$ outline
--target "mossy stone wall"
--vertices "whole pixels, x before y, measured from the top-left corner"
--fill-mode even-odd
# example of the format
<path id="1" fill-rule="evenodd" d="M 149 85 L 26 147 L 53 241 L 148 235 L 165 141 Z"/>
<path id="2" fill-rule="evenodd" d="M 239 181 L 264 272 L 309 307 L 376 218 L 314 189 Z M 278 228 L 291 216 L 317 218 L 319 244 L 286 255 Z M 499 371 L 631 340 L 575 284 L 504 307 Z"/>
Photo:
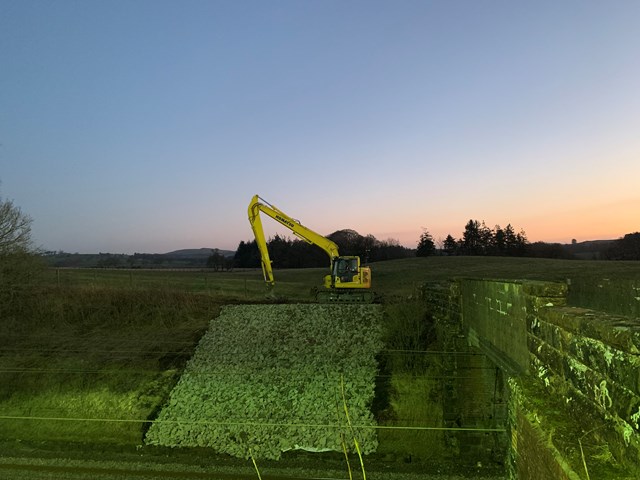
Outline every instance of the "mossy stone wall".
<path id="1" fill-rule="evenodd" d="M 588 277 L 576 279 L 567 279 L 569 286 L 568 303 L 571 305 L 640 319 L 640 278 L 612 278 Z"/>
<path id="2" fill-rule="evenodd" d="M 444 426 L 452 429 L 445 432 L 446 451 L 451 457 L 450 461 L 479 468 L 492 464 L 505 462 L 508 439 L 506 432 L 507 420 L 507 389 L 503 373 L 490 358 L 475 346 L 470 344 L 463 328 L 460 283 L 455 281 L 425 285 L 421 293 L 435 322 L 442 382 L 441 398 Z"/>
<path id="3" fill-rule="evenodd" d="M 614 293 L 621 282 L 587 284 L 476 279 L 456 279 L 443 288 L 425 287 L 424 295 L 442 324 L 441 334 L 451 338 L 442 340 L 461 348 L 460 337 L 464 337 L 471 350 L 482 352 L 508 376 L 510 445 L 508 456 L 512 478 L 538 478 L 539 472 L 555 472 L 553 478 L 640 478 L 640 324 L 635 305 L 638 281 L 622 280 L 625 293 Z M 459 382 L 451 382 L 452 397 L 460 398 L 454 406 L 461 412 L 469 410 L 475 401 L 469 400 L 470 386 Z M 492 390 L 480 373 L 471 383 L 481 397 Z M 604 298 L 595 298 L 599 292 L 604 292 Z"/>

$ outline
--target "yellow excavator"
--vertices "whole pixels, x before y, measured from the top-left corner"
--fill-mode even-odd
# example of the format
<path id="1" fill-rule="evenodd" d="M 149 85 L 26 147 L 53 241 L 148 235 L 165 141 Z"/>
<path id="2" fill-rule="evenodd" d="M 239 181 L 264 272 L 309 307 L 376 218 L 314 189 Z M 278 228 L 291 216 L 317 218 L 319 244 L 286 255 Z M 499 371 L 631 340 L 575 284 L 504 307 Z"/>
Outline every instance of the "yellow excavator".
<path id="1" fill-rule="evenodd" d="M 264 213 L 292 231 L 294 235 L 310 244 L 316 245 L 327 253 L 330 259 L 330 274 L 325 276 L 323 288 L 317 289 L 316 298 L 320 303 L 371 303 L 374 299 L 374 293 L 370 290 L 371 284 L 371 268 L 361 266 L 359 256 L 340 256 L 337 245 L 329 239 L 304 226 L 298 221 L 289 216 L 257 195 L 255 195 L 250 202 L 248 209 L 249 221 L 253 231 L 260 254 L 263 273 L 265 281 L 269 287 L 275 286 L 275 281 L 261 219 L 260 212 Z"/>

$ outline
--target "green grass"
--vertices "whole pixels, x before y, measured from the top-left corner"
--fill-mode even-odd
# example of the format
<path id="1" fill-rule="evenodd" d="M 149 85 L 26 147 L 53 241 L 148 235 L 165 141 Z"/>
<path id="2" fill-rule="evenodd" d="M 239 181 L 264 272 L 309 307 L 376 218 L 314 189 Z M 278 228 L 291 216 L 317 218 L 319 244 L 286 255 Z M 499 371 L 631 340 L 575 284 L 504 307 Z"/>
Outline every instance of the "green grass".
<path id="1" fill-rule="evenodd" d="M 640 278 L 640 262 L 562 260 L 546 259 L 500 257 L 428 257 L 397 260 L 372 265 L 373 287 L 386 295 L 409 295 L 424 282 L 435 282 L 457 277 L 488 278 L 510 280 L 532 280 L 563 281 L 588 277 Z"/>
<path id="2" fill-rule="evenodd" d="M 408 372 L 397 372 L 391 375 L 389 386 L 391 390 L 389 410 L 393 416 L 380 422 L 383 426 L 420 427 L 438 427 L 443 425 L 443 410 L 439 395 L 441 387 L 438 381 L 434 379 L 437 367 L 418 375 Z M 405 458 L 412 457 L 414 461 L 418 460 L 424 462 L 435 458 L 440 459 L 445 450 L 443 432 L 438 430 L 401 430 L 383 429 L 378 432 L 379 445 L 378 452 L 383 455 L 387 454 L 396 458 Z"/>
<path id="3" fill-rule="evenodd" d="M 447 280 L 453 277 L 474 277 L 504 279 L 523 279 L 557 281 L 589 277 L 637 278 L 640 274 L 640 262 L 566 260 L 499 257 L 423 257 L 381 262 L 371 264 L 374 291 L 390 297 L 412 295 L 422 283 Z M 248 300 L 262 300 L 268 292 L 259 269 L 230 272 L 139 270 L 66 269 L 50 269 L 45 277 L 49 285 L 95 287 L 115 287 L 127 289 L 146 288 L 158 288 L 218 295 Z M 275 271 L 276 285 L 272 293 L 278 297 L 299 301 L 311 301 L 310 289 L 320 286 L 329 269 L 321 268 L 307 269 L 288 269 Z"/>
<path id="4" fill-rule="evenodd" d="M 86 288 L 46 289 L 36 291 L 25 315 L 20 317 L 5 317 L 0 325 L 0 415 L 22 417 L 102 419 L 122 420 L 118 422 L 72 422 L 56 420 L 17 420 L 1 419 L 0 437 L 27 440 L 56 440 L 139 444 L 145 424 L 130 421 L 148 418 L 165 398 L 210 320 L 216 315 L 221 302 L 206 296 L 159 290 L 128 291 L 112 288 L 92 289 Z"/>
<path id="5" fill-rule="evenodd" d="M 121 419 L 127 422 L 73 422 L 0 419 L 0 439 L 33 441 L 52 440 L 69 442 L 110 443 L 133 446 L 140 444 L 145 424 L 127 421 L 152 417 L 165 399 L 210 321 L 223 304 L 265 302 L 267 292 L 260 269 L 234 272 L 55 269 L 46 270 L 41 286 L 15 305 L 0 305 L 0 415 Z M 472 277 L 561 281 L 588 277 L 607 278 L 638 278 L 640 262 L 610 262 L 484 257 L 432 257 L 397 260 L 372 264 L 373 289 L 385 298 L 389 327 L 387 348 L 412 348 L 428 345 L 430 332 L 414 333 L 423 319 L 419 305 L 406 301 L 426 282 L 442 281 L 455 277 Z M 429 383 L 430 367 L 410 359 L 411 365 L 392 365 L 388 402 L 397 420 L 404 419 L 424 425 L 437 423 L 441 414 L 435 404 L 420 404 L 419 399 L 438 386 Z M 326 268 L 298 270 L 275 270 L 276 286 L 271 295 L 292 302 L 313 302 L 310 289 L 321 284 Z M 401 437 L 394 434 L 384 440 L 388 452 L 398 452 L 412 443 L 434 444 L 436 437 Z M 427 449 L 413 454 L 423 456 L 435 451 Z M 406 370 L 421 369 L 421 377 Z"/>
<path id="6" fill-rule="evenodd" d="M 377 412 L 381 425 L 389 427 L 424 427 L 443 426 L 443 408 L 441 400 L 441 386 L 438 380 L 440 369 L 438 357 L 421 353 L 435 347 L 437 339 L 433 321 L 428 315 L 425 305 L 417 300 L 389 304 L 385 306 L 384 339 L 386 353 L 380 357 L 380 385 L 384 390 L 386 402 L 375 406 L 384 410 Z M 427 461 L 441 456 L 444 449 L 444 441 L 442 431 L 432 430 L 403 430 L 383 429 L 378 432 L 379 444 L 378 453 L 399 458 L 410 458 L 414 460 Z"/>
<path id="7" fill-rule="evenodd" d="M 283 271 L 275 288 L 271 291 L 267 289 L 260 270 L 252 270 L 228 272 L 219 272 L 196 270 L 173 271 L 169 270 L 118 270 L 96 269 L 49 269 L 45 277 L 45 283 L 62 288 L 76 287 L 91 288 L 116 288 L 126 290 L 158 289 L 205 294 L 211 296 L 232 298 L 248 301 L 260 301 L 268 297 L 280 297 L 298 301 L 312 301 L 311 288 L 316 285 L 315 273 L 320 285 L 324 269 L 296 270 Z"/>

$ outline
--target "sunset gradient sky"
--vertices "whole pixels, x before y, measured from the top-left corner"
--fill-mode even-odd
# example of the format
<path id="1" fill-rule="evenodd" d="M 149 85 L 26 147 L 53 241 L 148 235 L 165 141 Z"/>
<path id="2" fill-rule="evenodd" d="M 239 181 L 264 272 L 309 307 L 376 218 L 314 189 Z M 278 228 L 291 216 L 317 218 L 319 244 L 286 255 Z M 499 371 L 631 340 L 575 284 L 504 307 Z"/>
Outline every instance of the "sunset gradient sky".
<path id="1" fill-rule="evenodd" d="M 615 238 L 640 229 L 640 2 L 636 1 L 384 1 L 367 0 L 181 1 L 142 0 L 74 1 L 0 0 L 0 196 L 11 199 L 33 218 L 34 243 L 42 248 L 75 252 L 165 252 L 182 248 L 214 247 L 232 250 L 252 236 L 245 209 L 255 192 L 323 235 L 345 227 L 414 248 L 424 227 L 436 238 L 459 237 L 469 218 L 524 230 L 530 241 L 565 242 Z M 269 233 L 290 234 L 269 225 Z"/>

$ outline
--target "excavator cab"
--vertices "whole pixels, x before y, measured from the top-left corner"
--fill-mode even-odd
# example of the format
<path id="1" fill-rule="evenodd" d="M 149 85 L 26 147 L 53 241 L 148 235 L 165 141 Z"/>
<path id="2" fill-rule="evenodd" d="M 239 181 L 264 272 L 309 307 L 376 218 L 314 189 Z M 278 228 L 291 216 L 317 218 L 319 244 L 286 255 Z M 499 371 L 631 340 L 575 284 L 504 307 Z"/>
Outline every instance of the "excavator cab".
<path id="1" fill-rule="evenodd" d="M 333 259 L 331 266 L 331 274 L 324 277 L 324 285 L 325 289 L 317 292 L 316 297 L 320 303 L 370 303 L 374 301 L 374 294 L 370 291 L 371 283 L 371 268 L 360 266 L 360 258 L 356 256 L 338 256 Z"/>
<path id="2" fill-rule="evenodd" d="M 329 289 L 368 289 L 371 285 L 370 267 L 360 267 L 360 258 L 356 256 L 338 256 L 333 259 L 331 267 L 331 274 L 326 276 L 324 283 L 325 287 Z"/>
<path id="3" fill-rule="evenodd" d="M 360 264 L 358 257 L 337 257 L 333 263 L 332 275 L 334 283 L 344 283 L 358 281 L 355 277 L 358 275 Z"/>

